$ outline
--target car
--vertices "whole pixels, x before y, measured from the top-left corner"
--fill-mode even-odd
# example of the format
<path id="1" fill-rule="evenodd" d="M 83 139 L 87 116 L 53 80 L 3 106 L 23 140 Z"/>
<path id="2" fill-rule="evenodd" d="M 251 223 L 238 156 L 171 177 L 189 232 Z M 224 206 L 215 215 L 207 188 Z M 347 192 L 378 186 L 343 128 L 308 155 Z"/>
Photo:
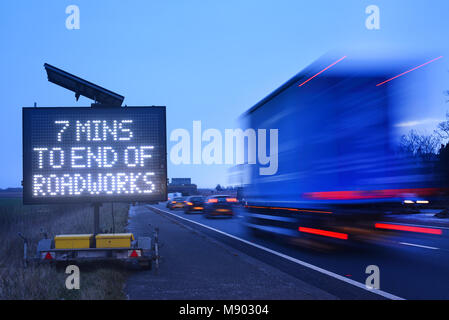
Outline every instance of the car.
<path id="1" fill-rule="evenodd" d="M 166 207 L 169 208 L 170 204 L 171 201 L 176 197 L 182 197 L 182 194 L 179 192 L 175 192 L 177 193 L 168 193 L 167 196 L 167 200 L 168 200 L 166 204 Z"/>
<path id="2" fill-rule="evenodd" d="M 204 206 L 205 198 L 202 196 L 189 196 L 191 197 L 187 197 L 184 203 L 184 209 L 185 213 L 198 212 L 203 212 L 204 210 Z"/>
<path id="3" fill-rule="evenodd" d="M 238 203 L 238 200 L 234 197 L 227 195 L 214 195 L 208 197 L 205 202 L 205 207 L 204 212 L 207 217 L 231 217 L 235 214 L 233 209 L 234 205 Z"/>
<path id="4" fill-rule="evenodd" d="M 168 206 L 169 209 L 172 210 L 179 208 L 183 208 L 184 207 L 184 203 L 185 199 L 184 197 L 175 197 L 173 200 L 169 201 Z"/>

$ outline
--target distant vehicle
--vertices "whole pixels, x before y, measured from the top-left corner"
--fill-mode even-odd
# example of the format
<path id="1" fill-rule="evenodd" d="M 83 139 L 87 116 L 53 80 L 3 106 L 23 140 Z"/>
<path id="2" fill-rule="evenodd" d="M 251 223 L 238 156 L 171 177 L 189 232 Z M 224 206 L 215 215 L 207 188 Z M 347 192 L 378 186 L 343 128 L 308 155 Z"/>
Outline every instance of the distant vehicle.
<path id="1" fill-rule="evenodd" d="M 182 194 L 179 192 L 175 192 L 177 193 L 168 193 L 167 197 L 168 201 L 167 202 L 166 207 L 169 208 L 169 204 L 172 200 L 173 199 L 176 197 L 182 197 Z"/>
<path id="2" fill-rule="evenodd" d="M 413 197 L 406 197 L 403 201 L 403 206 L 407 209 L 407 213 L 419 213 L 420 209 L 429 207 L 430 201 L 425 199 Z M 409 200 L 412 199 L 414 200 Z"/>
<path id="3" fill-rule="evenodd" d="M 228 195 L 213 195 L 215 196 L 210 196 L 206 199 L 204 212 L 206 215 L 206 217 L 217 217 L 219 216 L 232 217 L 234 214 L 233 206 L 238 203 L 237 199 Z"/>
<path id="4" fill-rule="evenodd" d="M 172 210 L 179 208 L 183 208 L 184 207 L 184 203 L 185 199 L 184 197 L 175 197 L 174 199 L 168 202 L 168 207 L 171 211 Z"/>
<path id="5" fill-rule="evenodd" d="M 245 166 L 244 200 L 248 215 L 247 225 L 257 234 L 261 232 L 275 234 L 283 237 L 321 240 L 326 239 L 341 243 L 345 240 L 363 241 L 370 235 L 382 237 L 381 224 L 376 223 L 390 213 L 406 213 L 407 206 L 418 204 L 423 207 L 440 195 L 443 190 L 434 169 L 438 159 L 438 153 L 420 150 L 412 152 L 404 137 L 413 132 L 414 124 L 435 114 L 444 117 L 444 112 L 432 106 L 417 107 L 416 101 L 433 101 L 435 93 L 431 90 L 433 83 L 424 83 L 424 79 L 433 79 L 432 74 L 439 71 L 437 65 L 395 78 L 408 66 L 419 65 L 417 61 L 386 62 L 380 58 L 375 60 L 353 59 L 348 55 L 347 59 L 335 66 L 336 57 L 328 57 L 319 60 L 295 76 L 246 112 L 241 118 L 246 130 L 265 128 L 267 137 L 267 156 L 272 145 L 276 145 L 271 174 L 264 174 L 270 165 L 257 162 Z M 272 144 L 271 131 L 277 132 L 276 141 Z M 432 133 L 436 126 L 429 126 L 428 132 Z"/>
<path id="6" fill-rule="evenodd" d="M 184 202 L 184 209 L 185 213 L 198 212 L 202 212 L 204 211 L 205 199 L 203 196 L 190 196 L 189 198 L 188 196 Z"/>

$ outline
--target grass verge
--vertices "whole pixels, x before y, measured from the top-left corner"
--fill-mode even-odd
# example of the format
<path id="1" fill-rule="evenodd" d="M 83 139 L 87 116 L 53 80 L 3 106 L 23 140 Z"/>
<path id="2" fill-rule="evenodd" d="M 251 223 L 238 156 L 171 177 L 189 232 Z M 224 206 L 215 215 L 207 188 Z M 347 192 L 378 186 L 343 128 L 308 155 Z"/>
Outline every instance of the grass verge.
<path id="1" fill-rule="evenodd" d="M 66 275 L 65 270 L 46 265 L 32 264 L 25 270 L 22 265 L 23 251 L 23 241 L 17 236 L 20 231 L 30 242 L 28 253 L 30 257 L 35 255 L 37 242 L 43 238 L 42 231 L 47 233 L 48 237 L 53 237 L 58 234 L 78 234 L 93 233 L 93 208 L 85 205 L 60 205 L 22 206 L 22 199 L 6 198 L 1 198 L 0 203 L 0 299 L 125 299 L 123 288 L 128 272 L 118 266 L 102 264 L 92 265 L 80 265 L 80 290 L 67 290 L 65 286 Z M 112 204 L 106 204 L 101 207 L 100 216 L 101 229 L 110 232 L 125 232 L 128 218 L 129 204 L 114 204 L 112 213 Z"/>

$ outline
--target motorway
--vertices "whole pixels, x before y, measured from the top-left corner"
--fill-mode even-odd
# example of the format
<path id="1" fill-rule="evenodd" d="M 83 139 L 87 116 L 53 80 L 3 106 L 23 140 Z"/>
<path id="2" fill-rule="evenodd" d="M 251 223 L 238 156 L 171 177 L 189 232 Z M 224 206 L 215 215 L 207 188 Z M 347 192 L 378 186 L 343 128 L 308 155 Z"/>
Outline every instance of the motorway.
<path id="1" fill-rule="evenodd" d="M 248 213 L 242 208 L 238 208 L 233 219 L 209 219 L 201 214 L 186 214 L 181 210 L 170 211 L 164 204 L 147 206 L 147 207 L 200 231 L 248 255 L 334 295 L 344 299 L 449 299 L 449 227 L 445 227 L 443 223 L 424 222 L 425 226 L 438 228 L 443 231 L 441 235 L 425 235 L 403 232 L 385 240 L 360 246 L 339 248 L 332 250 L 317 250 L 277 241 L 272 238 L 255 236 L 244 224 Z M 365 281 L 368 276 L 365 272 L 368 265 L 377 265 L 380 270 L 380 290 L 370 290 L 366 288 Z M 414 225 L 409 221 L 398 222 L 396 218 L 392 218 L 395 223 Z M 354 286 L 357 290 L 347 289 Z"/>

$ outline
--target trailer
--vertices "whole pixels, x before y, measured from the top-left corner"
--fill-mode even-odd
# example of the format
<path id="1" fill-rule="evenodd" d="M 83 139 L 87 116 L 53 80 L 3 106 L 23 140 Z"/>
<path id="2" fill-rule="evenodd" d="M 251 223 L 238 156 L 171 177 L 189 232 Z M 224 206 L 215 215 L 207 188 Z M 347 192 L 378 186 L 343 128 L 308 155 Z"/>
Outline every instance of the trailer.
<path id="1" fill-rule="evenodd" d="M 32 259 L 34 262 L 54 264 L 61 263 L 104 262 L 116 261 L 131 267 L 138 267 L 142 269 L 152 269 L 152 261 L 157 261 L 156 266 L 158 266 L 159 257 L 158 254 L 158 230 L 156 229 L 152 237 L 140 237 L 135 241 L 132 233 L 118 234 L 99 234 L 95 236 L 95 241 L 92 234 L 80 235 L 58 235 L 51 239 L 43 239 L 39 241 L 37 245 L 36 256 Z M 25 255 L 24 262 L 29 261 Z M 105 244 L 104 242 L 110 242 Z"/>

